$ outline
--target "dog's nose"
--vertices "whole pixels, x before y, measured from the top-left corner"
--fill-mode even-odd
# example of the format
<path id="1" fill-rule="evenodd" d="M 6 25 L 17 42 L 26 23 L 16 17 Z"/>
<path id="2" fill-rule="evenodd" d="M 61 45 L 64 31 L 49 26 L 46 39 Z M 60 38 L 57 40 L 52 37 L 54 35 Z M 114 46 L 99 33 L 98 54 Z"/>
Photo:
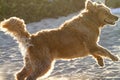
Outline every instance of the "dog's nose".
<path id="1" fill-rule="evenodd" d="M 116 15 L 115 18 L 116 21 L 119 19 Z"/>

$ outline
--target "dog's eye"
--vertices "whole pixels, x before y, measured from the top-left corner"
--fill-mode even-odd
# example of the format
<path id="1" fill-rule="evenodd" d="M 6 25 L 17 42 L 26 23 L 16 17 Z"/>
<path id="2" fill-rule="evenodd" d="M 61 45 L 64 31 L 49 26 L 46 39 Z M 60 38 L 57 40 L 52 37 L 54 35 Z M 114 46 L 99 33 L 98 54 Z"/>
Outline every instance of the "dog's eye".
<path id="1" fill-rule="evenodd" d="M 109 13 L 106 12 L 103 14 L 107 15 Z"/>
<path id="2" fill-rule="evenodd" d="M 110 13 L 109 11 L 105 11 L 105 15 L 109 15 L 107 14 Z"/>

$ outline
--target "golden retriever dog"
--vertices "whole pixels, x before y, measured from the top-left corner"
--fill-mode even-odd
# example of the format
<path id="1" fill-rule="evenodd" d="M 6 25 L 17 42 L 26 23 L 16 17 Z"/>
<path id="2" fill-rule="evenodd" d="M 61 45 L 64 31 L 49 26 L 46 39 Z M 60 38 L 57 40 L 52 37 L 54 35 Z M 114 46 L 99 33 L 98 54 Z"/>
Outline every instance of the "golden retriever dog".
<path id="1" fill-rule="evenodd" d="M 48 30 L 43 30 L 38 32 L 34 34 L 31 34 L 26 30 L 26 26 L 23 20 L 15 17 L 12 17 L 8 19 L 1 22 L 0 26 L 3 31 L 9 34 L 16 39 L 19 44 L 19 46 L 21 50 L 21 52 L 24 58 L 24 65 L 22 69 L 16 74 L 16 80 L 35 80 L 39 77 L 41 77 L 47 73 L 52 68 L 52 64 L 54 60 L 61 59 L 71 59 L 83 57 L 90 55 L 91 55 L 95 58 L 97 62 L 100 66 L 104 66 L 103 56 L 104 57 L 110 58 L 113 61 L 118 61 L 118 58 L 115 56 L 111 54 L 111 52 L 106 49 L 98 44 L 99 37 L 101 28 L 103 28 L 104 25 L 109 24 L 113 25 L 116 23 L 114 22 L 118 20 L 118 17 L 112 14 L 111 13 L 109 8 L 102 4 L 100 4 L 87 0 L 85 4 L 85 8 L 84 10 L 80 12 L 80 14 L 76 16 L 62 24 L 59 28 Z"/>

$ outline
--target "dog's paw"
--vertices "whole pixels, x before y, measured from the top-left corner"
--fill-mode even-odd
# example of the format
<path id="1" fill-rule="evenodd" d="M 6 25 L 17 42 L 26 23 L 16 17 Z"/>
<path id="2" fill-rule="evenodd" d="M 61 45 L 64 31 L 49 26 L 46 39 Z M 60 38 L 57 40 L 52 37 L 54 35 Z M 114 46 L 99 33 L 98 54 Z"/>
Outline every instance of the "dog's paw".
<path id="1" fill-rule="evenodd" d="M 104 63 L 102 62 L 98 62 L 99 66 L 103 67 L 104 65 Z"/>
<path id="2" fill-rule="evenodd" d="M 118 61 L 119 59 L 119 58 L 113 55 L 114 56 L 111 56 L 112 61 Z"/>
<path id="3" fill-rule="evenodd" d="M 104 66 L 104 62 L 102 58 L 97 60 L 98 61 L 98 65 L 102 67 Z"/>

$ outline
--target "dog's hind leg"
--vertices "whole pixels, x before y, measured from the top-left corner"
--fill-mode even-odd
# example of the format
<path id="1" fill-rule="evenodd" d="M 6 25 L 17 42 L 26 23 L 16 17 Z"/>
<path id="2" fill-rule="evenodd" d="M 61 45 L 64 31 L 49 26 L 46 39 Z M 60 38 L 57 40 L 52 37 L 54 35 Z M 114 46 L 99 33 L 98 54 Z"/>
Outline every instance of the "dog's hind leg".
<path id="1" fill-rule="evenodd" d="M 27 58 L 26 56 L 25 61 L 23 68 L 16 74 L 16 80 L 24 80 L 25 78 L 26 76 L 27 78 L 28 74 L 29 76 L 32 71 L 32 69 L 28 56 Z"/>
<path id="2" fill-rule="evenodd" d="M 47 73 L 50 69 L 51 67 L 51 62 L 53 62 L 45 57 L 43 60 L 35 59 L 31 60 L 32 66 L 32 73 L 25 79 L 28 80 L 35 80 L 39 77 L 41 77 Z"/>
<path id="3" fill-rule="evenodd" d="M 110 53 L 112 52 L 110 52 L 106 49 L 100 46 L 96 46 L 95 48 L 94 46 L 94 50 L 93 48 L 90 53 L 93 55 L 96 54 L 94 55 L 104 56 L 102 57 L 107 57 L 114 61 L 118 61 L 118 58 L 115 56 Z"/>

